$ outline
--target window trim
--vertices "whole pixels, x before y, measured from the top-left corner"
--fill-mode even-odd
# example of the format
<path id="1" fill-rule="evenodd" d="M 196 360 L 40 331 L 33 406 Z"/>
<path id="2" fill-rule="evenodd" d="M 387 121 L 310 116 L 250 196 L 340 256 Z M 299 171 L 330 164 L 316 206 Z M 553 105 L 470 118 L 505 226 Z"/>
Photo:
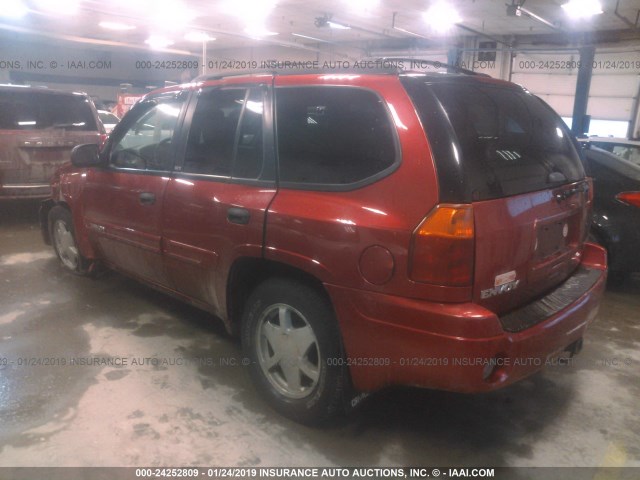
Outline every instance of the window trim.
<path id="1" fill-rule="evenodd" d="M 309 191 L 344 192 L 356 190 L 370 185 L 379 181 L 395 172 L 402 165 L 402 155 L 400 139 L 389 106 L 387 102 L 380 93 L 370 88 L 354 85 L 286 85 L 274 87 L 273 101 L 274 99 L 273 127 L 275 143 L 274 147 L 277 169 L 277 183 L 279 188 Z M 278 90 L 293 89 L 308 89 L 306 88 L 336 89 L 334 88 L 347 89 L 356 89 L 372 93 L 382 104 L 388 122 L 391 127 L 391 133 L 394 149 L 394 157 L 393 162 L 390 166 L 375 174 L 358 181 L 346 184 L 303 183 L 299 182 L 280 181 L 280 174 L 278 122 L 277 116 Z"/>

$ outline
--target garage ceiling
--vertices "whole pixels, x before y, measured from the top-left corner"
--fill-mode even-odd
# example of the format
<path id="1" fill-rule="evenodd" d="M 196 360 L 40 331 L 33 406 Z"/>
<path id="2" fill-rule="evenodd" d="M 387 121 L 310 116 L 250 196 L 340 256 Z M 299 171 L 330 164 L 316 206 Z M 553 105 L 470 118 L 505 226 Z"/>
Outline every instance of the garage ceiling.
<path id="1" fill-rule="evenodd" d="M 422 16 L 434 0 L 310 0 L 227 0 L 219 1 L 197 0 L 78 0 L 78 9 L 74 15 L 62 15 L 62 0 L 50 0 L 56 11 L 47 11 L 44 0 L 22 0 L 27 9 L 27 14 L 19 18 L 0 17 L 0 29 L 24 34 L 96 45 L 150 49 L 144 42 L 152 35 L 169 39 L 174 43 L 165 47 L 168 52 L 200 54 L 202 45 L 184 40 L 184 35 L 191 31 L 205 32 L 216 39 L 208 43 L 209 48 L 221 49 L 261 45 L 281 45 L 303 49 L 313 49 L 335 43 L 357 45 L 412 38 L 449 43 L 453 38 L 476 31 L 490 36 L 555 34 L 568 32 L 626 30 L 638 32 L 639 0 L 601 0 L 604 13 L 586 20 L 570 21 L 561 6 L 566 0 L 453 0 L 446 2 L 455 7 L 461 17 L 458 26 L 446 33 L 433 32 Z M 258 37 L 252 33 L 245 33 L 245 26 L 262 10 L 266 10 L 266 21 L 260 26 L 278 34 Z M 527 15 L 509 17 L 506 4 L 514 2 L 552 24 L 548 25 Z M 121 31 L 109 30 L 99 26 L 100 22 L 118 22 L 135 28 Z M 351 28 L 339 29 L 316 25 L 321 17 Z"/>

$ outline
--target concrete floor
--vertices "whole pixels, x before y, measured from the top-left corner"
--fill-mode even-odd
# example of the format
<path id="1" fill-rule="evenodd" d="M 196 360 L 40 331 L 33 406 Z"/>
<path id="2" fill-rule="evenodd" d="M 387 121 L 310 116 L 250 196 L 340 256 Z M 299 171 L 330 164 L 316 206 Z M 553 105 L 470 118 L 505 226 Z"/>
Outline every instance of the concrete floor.
<path id="1" fill-rule="evenodd" d="M 640 466 L 640 276 L 633 277 L 622 287 L 608 290 L 599 316 L 586 337 L 584 350 L 571 366 L 554 366 L 520 383 L 497 392 L 473 396 L 408 389 L 389 390 L 370 397 L 358 412 L 340 424 L 314 430 L 293 423 L 272 412 L 257 396 L 242 366 L 218 365 L 221 358 L 241 359 L 240 346 L 206 315 L 114 273 L 93 281 L 66 273 L 40 239 L 35 204 L 0 204 L 0 357 L 16 362 L 22 358 L 128 358 L 129 366 L 0 365 L 0 466 L 212 466 L 446 465 L 457 466 Z M 196 357 L 212 359 L 214 365 L 149 365 L 151 357 L 170 363 Z"/>

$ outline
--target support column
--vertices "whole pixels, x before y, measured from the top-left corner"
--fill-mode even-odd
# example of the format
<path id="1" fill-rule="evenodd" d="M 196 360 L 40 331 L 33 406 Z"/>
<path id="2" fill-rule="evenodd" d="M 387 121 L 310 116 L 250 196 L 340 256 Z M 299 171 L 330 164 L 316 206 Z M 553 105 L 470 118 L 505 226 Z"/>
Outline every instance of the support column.
<path id="1" fill-rule="evenodd" d="M 593 69 L 593 64 L 595 56 L 595 46 L 586 46 L 579 49 L 580 59 L 580 64 L 576 86 L 576 90 L 574 104 L 572 126 L 572 133 L 577 136 L 583 135 L 587 133 L 588 127 L 586 124 L 587 115 L 586 115 L 591 82 Z"/>
<path id="2" fill-rule="evenodd" d="M 460 56 L 460 49 L 457 47 L 452 47 L 448 49 L 447 59 L 447 63 L 450 65 L 455 66 L 459 66 Z M 456 73 L 454 72 L 447 72 L 450 73 Z"/>

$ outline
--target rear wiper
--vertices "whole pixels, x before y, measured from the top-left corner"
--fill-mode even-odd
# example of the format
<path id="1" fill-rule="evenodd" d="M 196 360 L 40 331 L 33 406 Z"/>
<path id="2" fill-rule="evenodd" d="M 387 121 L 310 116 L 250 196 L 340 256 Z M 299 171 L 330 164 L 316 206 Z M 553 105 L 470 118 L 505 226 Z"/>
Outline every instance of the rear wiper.
<path id="1" fill-rule="evenodd" d="M 567 182 L 567 179 L 565 175 L 561 172 L 552 172 L 548 175 L 547 179 L 547 183 L 558 183 L 562 182 L 563 183 Z"/>

